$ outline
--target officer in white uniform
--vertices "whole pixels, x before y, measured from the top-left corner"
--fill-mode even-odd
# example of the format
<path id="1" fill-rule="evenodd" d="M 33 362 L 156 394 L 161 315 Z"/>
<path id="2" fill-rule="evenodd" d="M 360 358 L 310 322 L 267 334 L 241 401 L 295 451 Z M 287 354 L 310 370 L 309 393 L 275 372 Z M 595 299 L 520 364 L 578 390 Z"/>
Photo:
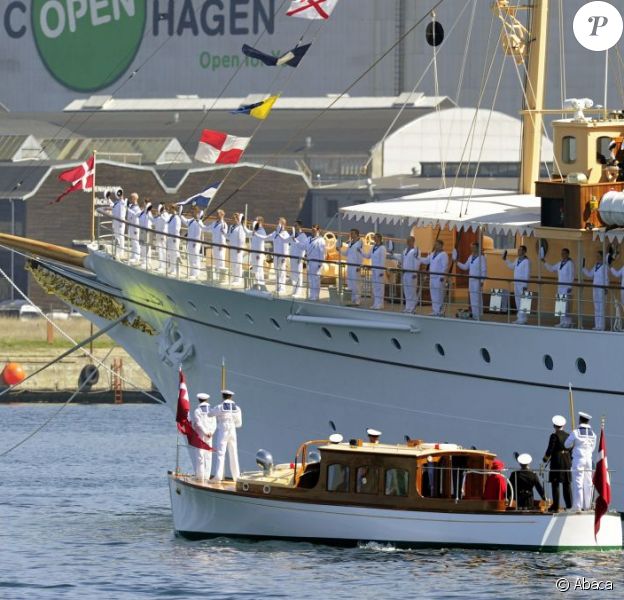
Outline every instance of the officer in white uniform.
<path id="1" fill-rule="evenodd" d="M 409 236 L 406 240 L 406 247 L 402 253 L 401 262 L 401 267 L 403 271 L 402 280 L 403 292 L 405 300 L 405 307 L 403 312 L 408 313 L 412 313 L 415 311 L 418 294 L 418 271 L 420 267 L 419 252 L 415 245 L 415 237 Z"/>
<path id="2" fill-rule="evenodd" d="M 172 213 L 167 224 L 167 274 L 177 276 L 178 271 L 180 256 L 179 250 L 180 246 L 180 237 L 182 222 L 180 214 L 182 207 L 181 205 L 177 212 L 175 205 L 170 205 L 169 211 Z"/>
<path id="3" fill-rule="evenodd" d="M 228 234 L 227 240 L 230 250 L 230 261 L 232 272 L 232 285 L 239 286 L 243 284 L 243 269 L 245 254 L 245 248 L 247 236 L 249 232 L 243 222 L 244 215 L 241 213 L 234 213 L 233 218 L 234 222 L 230 227 Z"/>
<path id="4" fill-rule="evenodd" d="M 299 297 L 303 289 L 303 258 L 305 254 L 305 248 L 309 241 L 308 236 L 302 231 L 302 222 L 297 220 L 291 236 L 291 243 L 289 244 L 290 266 L 290 277 L 293 288 L 293 297 Z"/>
<path id="5" fill-rule="evenodd" d="M 592 496 L 592 474 L 593 468 L 592 457 L 596 444 L 596 436 L 589 423 L 591 415 L 579 411 L 579 427 L 573 430 L 564 443 L 565 447 L 572 450 L 572 489 L 573 511 L 591 510 Z"/>
<path id="6" fill-rule="evenodd" d="M 471 254 L 464 263 L 457 261 L 457 251 L 453 248 L 452 257 L 456 262 L 458 268 L 469 273 L 469 293 L 471 309 L 471 315 L 474 320 L 480 320 L 483 310 L 483 296 L 482 292 L 484 283 L 487 276 L 487 262 L 485 257 L 481 254 L 479 245 L 476 241 L 471 244 Z"/>
<path id="7" fill-rule="evenodd" d="M 264 228 L 264 217 L 258 216 L 252 225 L 251 244 L 251 270 L 254 281 L 256 287 L 263 289 L 265 285 L 265 279 L 264 266 L 266 254 L 264 253 L 265 249 L 265 240 L 269 237 Z"/>
<path id="8" fill-rule="evenodd" d="M 193 217 L 186 222 L 187 228 L 187 248 L 189 264 L 189 279 L 195 280 L 199 277 L 200 271 L 201 259 L 203 255 L 202 248 L 202 233 L 210 228 L 201 221 L 202 211 L 198 206 L 193 207 Z"/>
<path id="9" fill-rule="evenodd" d="M 571 306 L 572 284 L 574 280 L 574 263 L 570 258 L 570 252 L 568 248 L 561 249 L 561 261 L 556 263 L 550 264 L 546 262 L 543 257 L 541 259 L 545 268 L 550 272 L 556 272 L 558 275 L 558 280 L 557 295 L 567 295 L 566 310 L 566 314 L 560 316 L 560 323 L 554 327 L 568 328 L 572 326 L 572 319 L 569 314 Z"/>
<path id="10" fill-rule="evenodd" d="M 225 221 L 225 212 L 222 210 L 217 210 L 217 220 L 209 226 L 212 236 L 212 243 L 217 245 L 212 246 L 213 267 L 216 277 L 225 272 L 226 268 L 226 250 L 228 227 Z"/>
<path id="11" fill-rule="evenodd" d="M 371 260 L 371 274 L 373 302 L 371 309 L 375 310 L 379 310 L 383 309 L 384 302 L 385 280 L 386 249 L 383 243 L 383 238 L 381 234 L 375 232 L 374 239 L 374 245 L 368 253 L 363 250 L 359 250 L 362 256 Z"/>
<path id="12" fill-rule="evenodd" d="M 216 462 L 212 479 L 216 481 L 221 481 L 224 475 L 225 459 L 226 450 L 228 454 L 230 470 L 233 480 L 236 481 L 240 475 L 237 446 L 237 441 L 236 428 L 242 427 L 242 414 L 241 409 L 237 406 L 233 400 L 234 392 L 227 390 L 222 390 L 223 402 L 209 412 L 210 416 L 215 417 L 217 422 L 214 446 L 216 454 Z"/>
<path id="13" fill-rule="evenodd" d="M 164 205 L 160 204 L 158 207 L 158 214 L 154 220 L 154 228 L 156 232 L 155 237 L 155 245 L 157 253 L 158 264 L 156 270 L 159 272 L 164 272 L 166 265 L 166 237 L 168 222 L 171 216 Z"/>
<path id="14" fill-rule="evenodd" d="M 380 438 L 382 434 L 382 432 L 373 428 L 367 428 L 366 432 L 368 437 L 368 443 L 373 444 L 379 444 L 380 442 Z"/>
<path id="15" fill-rule="evenodd" d="M 112 213 L 113 221 L 112 225 L 114 237 L 114 256 L 122 258 L 125 247 L 125 223 L 127 208 L 127 204 L 126 200 L 123 196 L 123 189 L 118 189 L 116 195 L 116 199 L 112 208 Z"/>
<path id="16" fill-rule="evenodd" d="M 592 279 L 593 287 L 593 298 L 595 317 L 595 323 L 594 330 L 603 331 L 605 328 L 605 299 L 607 292 L 606 288 L 596 286 L 608 286 L 608 268 L 604 260 L 603 252 L 599 250 L 597 253 L 597 259 L 596 263 L 592 269 L 583 268 L 583 274 L 588 278 Z"/>
<path id="17" fill-rule="evenodd" d="M 213 446 L 213 441 L 212 437 L 216 428 L 216 419 L 210 415 L 209 395 L 205 393 L 198 393 L 197 398 L 199 404 L 193 413 L 191 423 L 201 440 L 209 446 Z M 210 478 L 213 452 L 208 450 L 191 447 L 195 477 L 203 481 Z"/>
<path id="18" fill-rule="evenodd" d="M 448 270 L 448 255 L 443 249 L 443 241 L 438 238 L 435 243 L 433 252 L 426 257 L 420 259 L 422 263 L 429 265 L 430 279 L 430 291 L 432 306 L 432 316 L 442 316 L 443 314 L 445 277 Z"/>
<path id="19" fill-rule="evenodd" d="M 348 243 L 344 248 L 340 248 L 340 254 L 346 257 L 347 266 L 346 269 L 346 285 L 351 293 L 351 303 L 356 306 L 359 306 L 361 301 L 361 279 L 362 249 L 362 243 L 359 230 L 354 228 L 350 230 L 350 238 Z"/>
<path id="20" fill-rule="evenodd" d="M 507 266 L 514 271 L 514 296 L 517 313 L 517 317 L 514 323 L 519 324 L 527 324 L 527 314 L 524 312 L 520 312 L 520 304 L 523 293 L 528 289 L 528 280 L 530 276 L 530 260 L 526 257 L 527 250 L 526 246 L 522 245 L 518 249 L 518 257 L 516 261 L 510 261 L 506 260 L 507 252 L 505 251 L 503 255 L 503 259 Z"/>
<path id="21" fill-rule="evenodd" d="M 126 215 L 126 220 L 128 223 L 128 236 L 130 241 L 131 247 L 130 257 L 128 262 L 131 264 L 138 264 L 140 260 L 140 251 L 139 228 L 138 228 L 141 209 L 138 203 L 140 197 L 135 193 L 131 193 Z"/>
<path id="22" fill-rule="evenodd" d="M 624 265 L 622 268 L 618 269 L 611 267 L 610 271 L 612 275 L 620 280 L 621 292 L 621 297 L 620 302 L 624 307 Z"/>
<path id="23" fill-rule="evenodd" d="M 276 289 L 277 293 L 283 293 L 285 290 L 287 271 L 287 263 L 289 251 L 289 242 L 291 237 L 286 228 L 288 223 L 284 217 L 279 219 L 277 228 L 270 237 L 273 241 L 273 266 L 275 271 L 276 283 Z"/>
<path id="24" fill-rule="evenodd" d="M 312 236 L 303 247 L 304 247 L 308 261 L 308 272 L 309 300 L 319 300 L 320 296 L 320 290 L 321 274 L 323 263 L 326 257 L 326 246 L 324 238 L 321 234 L 319 225 L 312 226 Z M 298 245 L 302 244 L 298 240 L 291 238 L 293 243 Z"/>
<path id="25" fill-rule="evenodd" d="M 148 270 L 149 265 L 151 246 L 151 230 L 153 226 L 152 204 L 148 200 L 139 216 L 140 236 L 140 240 L 141 244 L 140 249 L 140 265 Z"/>

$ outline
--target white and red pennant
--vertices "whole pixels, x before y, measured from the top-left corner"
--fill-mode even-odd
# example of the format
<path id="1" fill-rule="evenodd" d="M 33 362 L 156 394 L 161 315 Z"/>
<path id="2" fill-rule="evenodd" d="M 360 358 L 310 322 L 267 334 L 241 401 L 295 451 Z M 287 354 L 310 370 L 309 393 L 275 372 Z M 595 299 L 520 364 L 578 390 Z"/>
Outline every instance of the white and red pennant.
<path id="1" fill-rule="evenodd" d="M 203 130 L 201 138 L 199 142 L 195 157 L 197 161 L 214 164 L 234 164 L 239 162 L 251 138 L 243 137 L 237 137 L 220 132 L 211 130 Z"/>
<path id="2" fill-rule="evenodd" d="M 287 16 L 310 19 L 320 19 L 327 20 L 333 11 L 338 1 L 339 0 L 292 0 L 290 7 L 287 12 Z"/>
<path id="3" fill-rule="evenodd" d="M 58 202 L 64 197 L 70 193 L 77 191 L 92 191 L 94 183 L 95 171 L 95 155 L 92 155 L 89 159 L 77 167 L 62 172 L 58 177 L 58 180 L 68 182 L 71 184 L 54 202 Z"/>

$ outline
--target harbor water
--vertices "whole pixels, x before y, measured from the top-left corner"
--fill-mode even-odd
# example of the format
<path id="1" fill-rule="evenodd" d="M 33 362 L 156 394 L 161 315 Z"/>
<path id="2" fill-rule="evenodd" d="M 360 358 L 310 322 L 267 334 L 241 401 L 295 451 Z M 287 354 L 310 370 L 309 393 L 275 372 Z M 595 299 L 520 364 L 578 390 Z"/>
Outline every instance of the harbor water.
<path id="1" fill-rule="evenodd" d="M 69 406 L 38 434 L 0 460 L 0 599 L 77 598 L 135 599 L 140 598 L 385 598 L 548 598 L 554 596 L 621 598 L 624 593 L 624 562 L 620 553 L 543 554 L 505 551 L 400 549 L 371 543 L 348 549 L 301 543 L 236 541 L 223 538 L 195 543 L 173 536 L 166 472 L 176 464 L 176 432 L 173 414 L 166 407 L 157 405 Z M 52 416 L 60 405 L 0 405 L 0 453 L 19 441 Z M 562 592 L 562 579 L 569 583 L 567 594 Z M 602 584 L 601 592 L 588 587 Z"/>

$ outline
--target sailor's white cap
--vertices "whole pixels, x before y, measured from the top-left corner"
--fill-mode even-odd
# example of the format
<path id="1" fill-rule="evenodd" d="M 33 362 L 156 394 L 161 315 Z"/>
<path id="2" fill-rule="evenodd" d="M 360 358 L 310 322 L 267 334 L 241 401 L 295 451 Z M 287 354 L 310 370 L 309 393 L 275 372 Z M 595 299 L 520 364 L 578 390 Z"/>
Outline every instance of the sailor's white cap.
<path id="1" fill-rule="evenodd" d="M 210 397 L 210 395 L 206 393 L 198 393 L 196 397 L 198 401 L 199 400 L 201 402 L 207 401 Z"/>
<path id="2" fill-rule="evenodd" d="M 567 421 L 566 420 L 562 415 L 556 415 L 552 417 L 552 422 L 554 426 L 561 427 L 565 426 Z"/>
<path id="3" fill-rule="evenodd" d="M 581 411 L 579 411 L 578 414 L 579 417 L 584 418 L 590 420 L 592 419 L 592 416 L 589 414 L 585 412 Z"/>
<path id="4" fill-rule="evenodd" d="M 343 436 L 338 433 L 334 433 L 329 436 L 329 439 L 330 443 L 335 444 L 341 443 L 343 440 Z"/>
<path id="5" fill-rule="evenodd" d="M 378 437 L 382 435 L 382 432 L 372 428 L 368 428 L 366 431 L 367 435 L 371 436 Z"/>
<path id="6" fill-rule="evenodd" d="M 530 454 L 526 453 L 521 453 L 517 458 L 517 462 L 521 465 L 528 465 L 532 462 L 532 458 Z"/>
<path id="7" fill-rule="evenodd" d="M 221 389 L 221 394 L 223 395 L 232 396 L 232 397 L 236 394 L 232 391 L 227 389 L 223 389 L 222 391 Z"/>

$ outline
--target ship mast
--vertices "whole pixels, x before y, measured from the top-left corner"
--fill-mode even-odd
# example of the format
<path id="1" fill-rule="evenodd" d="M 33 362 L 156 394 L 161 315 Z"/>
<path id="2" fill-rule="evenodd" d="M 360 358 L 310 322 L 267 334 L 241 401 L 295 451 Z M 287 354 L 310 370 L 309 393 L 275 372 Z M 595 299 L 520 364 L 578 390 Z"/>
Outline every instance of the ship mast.
<path id="1" fill-rule="evenodd" d="M 542 111 L 544 107 L 544 95 L 546 71 L 547 34 L 548 26 L 548 0 L 534 0 L 531 15 L 530 32 L 531 36 L 528 45 L 528 73 L 525 92 L 525 109 L 523 113 L 520 189 L 522 194 L 535 194 L 535 183 L 539 176 L 541 143 L 543 122 Z"/>

